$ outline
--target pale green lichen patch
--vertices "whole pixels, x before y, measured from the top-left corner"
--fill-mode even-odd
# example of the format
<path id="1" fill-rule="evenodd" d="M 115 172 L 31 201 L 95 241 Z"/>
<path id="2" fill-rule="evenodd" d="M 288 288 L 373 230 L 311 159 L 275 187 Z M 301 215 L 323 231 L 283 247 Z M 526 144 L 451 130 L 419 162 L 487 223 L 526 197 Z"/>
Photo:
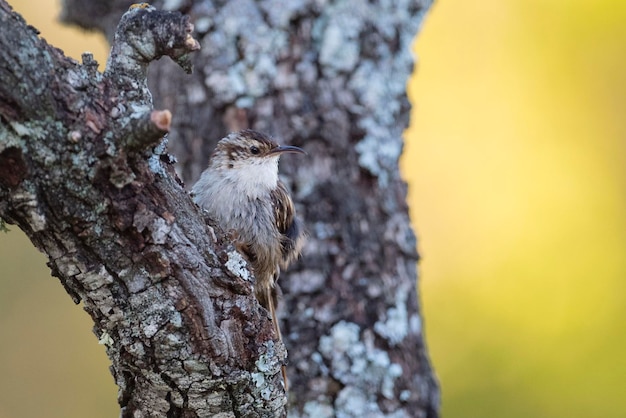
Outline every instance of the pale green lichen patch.
<path id="1" fill-rule="evenodd" d="M 225 265 L 228 270 L 236 276 L 248 281 L 252 281 L 252 278 L 245 259 L 243 257 L 239 252 L 232 250 L 227 253 L 228 258 Z"/>
<path id="2" fill-rule="evenodd" d="M 335 418 L 335 412 L 333 407 L 328 403 L 316 401 L 307 401 L 303 409 L 305 418 L 306 417 L 331 418 Z M 290 418 L 294 417 L 290 415 Z"/>
<path id="3" fill-rule="evenodd" d="M 207 43 L 212 47 L 202 52 L 210 55 L 212 51 L 219 51 L 220 60 L 215 61 L 210 74 L 205 78 L 204 82 L 214 95 L 212 99 L 225 104 L 230 104 L 236 101 L 238 106 L 249 104 L 269 93 L 277 76 L 277 62 L 288 45 L 286 32 L 277 28 L 270 27 L 264 17 L 261 4 L 248 0 L 236 0 L 228 2 L 216 12 L 215 20 L 223 22 L 224 33 L 209 33 Z"/>
<path id="4" fill-rule="evenodd" d="M 109 347 L 113 346 L 114 342 L 113 338 L 109 334 L 106 330 L 102 332 L 102 333 L 98 340 L 98 344 L 103 345 Z"/>
<path id="5" fill-rule="evenodd" d="M 279 371 L 280 367 L 276 354 L 273 341 L 269 341 L 264 344 L 266 349 L 264 354 L 260 355 L 258 359 L 255 363 L 258 371 L 264 374 L 274 374 Z"/>
<path id="6" fill-rule="evenodd" d="M 407 306 L 407 298 L 410 293 L 407 289 L 400 287 L 397 292 L 395 298 L 395 305 L 387 310 L 384 317 L 382 318 L 374 324 L 374 330 L 377 334 L 386 339 L 393 346 L 402 342 L 409 332 L 409 322 Z"/>
<path id="7" fill-rule="evenodd" d="M 369 399 L 365 391 L 353 386 L 347 386 L 340 391 L 335 402 L 335 406 L 337 411 L 337 417 L 346 418 L 357 418 L 361 417 L 382 418 L 384 415 L 375 401 L 371 399 Z"/>
<path id="8" fill-rule="evenodd" d="M 388 398 L 393 398 L 394 394 L 395 380 L 403 373 L 400 365 L 391 361 L 387 352 L 375 347 L 373 333 L 368 330 L 361 331 L 360 327 L 354 323 L 342 321 L 332 327 L 329 334 L 321 338 L 318 346 L 319 352 L 328 366 L 327 373 L 340 382 L 345 386 L 339 394 L 335 402 L 337 416 L 351 417 L 366 416 L 384 416 L 379 407 L 377 402 L 376 393 L 380 387 L 382 395 Z"/>
<path id="9" fill-rule="evenodd" d="M 283 345 L 278 346 L 271 340 L 263 344 L 263 349 L 264 353 L 260 355 L 255 364 L 256 370 L 251 373 L 250 377 L 254 383 L 255 393 L 253 393 L 254 403 L 260 404 L 261 400 L 275 400 L 270 402 L 272 410 L 277 410 L 281 408 L 286 401 L 286 397 L 280 395 L 276 392 L 280 389 L 274 384 L 276 377 L 280 371 L 281 365 L 280 361 L 285 354 Z"/>
<path id="10" fill-rule="evenodd" d="M 265 385 L 265 380 L 266 382 L 265 375 L 262 373 L 251 373 L 251 377 L 256 387 L 258 388 L 264 385 Z"/>
<path id="11" fill-rule="evenodd" d="M 148 163 L 150 171 L 160 176 L 164 177 L 166 176 L 166 172 L 161 161 L 161 155 L 166 154 L 166 147 L 168 142 L 168 138 L 164 138 L 156 147 L 154 147 L 152 155 L 148 159 Z"/>
<path id="12" fill-rule="evenodd" d="M 30 127 L 25 124 L 15 121 L 11 122 L 10 121 L 10 125 L 17 135 L 21 137 L 30 136 L 32 136 L 32 131 Z"/>
<path id="13" fill-rule="evenodd" d="M 365 0 L 358 4 L 352 1 L 342 0 L 323 8 L 324 12 L 321 18 L 317 20 L 316 25 L 313 30 L 313 38 L 320 43 L 320 54 L 319 61 L 325 68 L 334 72 L 348 72 L 353 70 L 360 58 L 360 51 L 361 47 L 359 36 L 363 29 L 366 22 L 365 15 L 370 11 Z"/>

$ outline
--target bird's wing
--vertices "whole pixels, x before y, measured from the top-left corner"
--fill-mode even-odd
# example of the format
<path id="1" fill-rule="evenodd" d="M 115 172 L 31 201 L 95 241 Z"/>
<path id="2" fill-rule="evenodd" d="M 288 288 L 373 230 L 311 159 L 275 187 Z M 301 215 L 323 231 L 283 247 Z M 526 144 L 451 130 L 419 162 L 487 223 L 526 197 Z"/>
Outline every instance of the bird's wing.
<path id="1" fill-rule="evenodd" d="M 302 227 L 300 222 L 295 215 L 295 208 L 292 200 L 286 188 L 282 182 L 279 182 L 277 187 L 271 192 L 271 198 L 274 215 L 275 223 L 280 235 L 281 243 L 282 267 L 284 268 L 299 255 L 301 244 L 302 246 L 303 234 Z"/>

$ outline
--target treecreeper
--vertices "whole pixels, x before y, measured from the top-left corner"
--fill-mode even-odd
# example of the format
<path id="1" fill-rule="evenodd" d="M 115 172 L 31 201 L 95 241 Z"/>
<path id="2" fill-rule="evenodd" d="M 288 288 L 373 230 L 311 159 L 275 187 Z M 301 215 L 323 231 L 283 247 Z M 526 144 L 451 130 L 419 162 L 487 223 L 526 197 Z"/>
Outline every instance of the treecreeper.
<path id="1" fill-rule="evenodd" d="M 251 264 L 256 280 L 254 287 L 256 297 L 262 306 L 270 312 L 277 338 L 283 341 L 276 313 L 279 291 L 277 283 L 281 268 L 284 269 L 299 256 L 304 240 L 303 226 L 296 216 L 294 204 L 288 190 L 278 177 L 278 163 L 281 155 L 287 153 L 306 154 L 301 148 L 293 146 L 282 146 L 263 133 L 251 129 L 229 134 L 218 142 L 210 158 L 208 166 L 192 188 L 193 199 L 200 206 L 227 232 L 234 238 L 236 248 L 245 255 Z M 285 389 L 288 387 L 286 369 L 283 364 L 282 371 Z"/>

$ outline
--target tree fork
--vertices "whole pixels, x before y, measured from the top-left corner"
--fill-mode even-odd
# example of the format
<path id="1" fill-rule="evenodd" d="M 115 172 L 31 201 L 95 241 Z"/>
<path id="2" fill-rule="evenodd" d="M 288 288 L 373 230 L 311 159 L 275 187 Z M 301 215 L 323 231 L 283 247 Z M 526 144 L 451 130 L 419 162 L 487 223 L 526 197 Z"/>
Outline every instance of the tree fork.
<path id="1" fill-rule="evenodd" d="M 80 300 L 95 322 L 94 330 L 111 360 L 111 370 L 120 389 L 118 399 L 124 416 L 212 416 L 223 412 L 230 416 L 284 416 L 286 400 L 280 381 L 280 366 L 286 355 L 283 345 L 274 343 L 271 322 L 252 294 L 252 279 L 245 262 L 216 226 L 209 225 L 176 178 L 171 159 L 164 151 L 163 135 L 171 128 L 170 111 L 154 111 L 145 76 L 148 63 L 166 55 L 190 72 L 189 54 L 198 49 L 188 18 L 177 12 L 158 11 L 151 7 L 132 7 L 120 20 L 105 73 L 100 75 L 90 54 L 83 55 L 83 65 L 63 56 L 62 52 L 48 45 L 4 0 L 0 0 L 0 211 L 0 218 L 23 229 L 34 245 L 49 257 L 48 265 L 77 304 Z"/>

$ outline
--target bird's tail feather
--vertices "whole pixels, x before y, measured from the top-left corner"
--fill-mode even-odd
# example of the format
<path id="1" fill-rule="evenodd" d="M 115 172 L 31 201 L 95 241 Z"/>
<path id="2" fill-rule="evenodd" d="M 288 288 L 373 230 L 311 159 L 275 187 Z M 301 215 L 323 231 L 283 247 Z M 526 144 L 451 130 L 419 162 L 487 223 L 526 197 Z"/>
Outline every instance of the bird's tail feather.
<path id="1" fill-rule="evenodd" d="M 269 309 L 272 319 L 277 339 L 282 343 L 282 336 L 279 323 L 276 314 L 277 297 L 277 293 L 274 288 L 268 287 L 266 289 L 266 293 L 265 297 L 267 302 L 267 308 Z M 281 365 L 281 370 L 284 383 L 285 391 L 289 390 L 288 389 L 287 371 L 285 365 Z"/>

